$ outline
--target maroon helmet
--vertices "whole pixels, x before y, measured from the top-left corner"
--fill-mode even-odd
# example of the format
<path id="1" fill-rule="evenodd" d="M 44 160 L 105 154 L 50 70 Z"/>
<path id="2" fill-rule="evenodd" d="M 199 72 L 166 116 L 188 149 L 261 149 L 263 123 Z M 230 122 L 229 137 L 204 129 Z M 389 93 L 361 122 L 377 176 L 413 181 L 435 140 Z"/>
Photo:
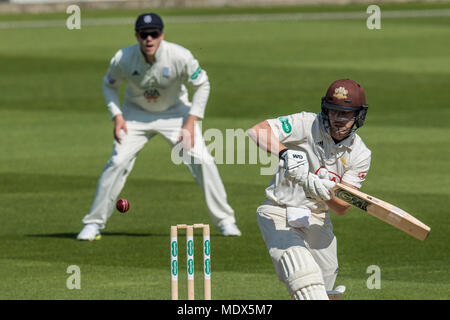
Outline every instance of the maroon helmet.
<path id="1" fill-rule="evenodd" d="M 335 110 L 345 112 L 358 112 L 355 121 L 356 128 L 361 127 L 364 123 L 368 108 L 364 91 L 361 85 L 354 81 L 349 79 L 341 79 L 333 82 L 329 87 L 325 95 L 322 99 L 322 115 L 327 121 L 328 117 L 328 110 Z"/>

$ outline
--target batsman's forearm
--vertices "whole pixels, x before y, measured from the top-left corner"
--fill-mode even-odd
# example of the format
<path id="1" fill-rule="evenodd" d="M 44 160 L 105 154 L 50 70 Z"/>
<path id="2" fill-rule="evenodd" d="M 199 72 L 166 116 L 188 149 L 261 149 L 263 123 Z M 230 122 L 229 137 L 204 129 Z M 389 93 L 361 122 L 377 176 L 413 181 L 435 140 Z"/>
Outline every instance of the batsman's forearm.
<path id="1" fill-rule="evenodd" d="M 351 206 L 351 205 L 343 200 L 338 198 L 333 195 L 333 198 L 331 200 L 327 201 L 326 202 L 329 208 L 339 215 L 344 215 L 348 210 Z M 350 187 L 357 189 L 357 188 L 351 185 L 344 182 L 341 183 Z M 333 194 L 333 190 L 332 193 Z"/>
<path id="2" fill-rule="evenodd" d="M 287 148 L 276 138 L 271 129 L 267 121 L 263 121 L 250 129 L 248 133 L 249 137 L 262 149 L 275 155 L 278 156 L 280 151 Z"/>
<path id="3" fill-rule="evenodd" d="M 335 213 L 339 215 L 343 215 L 347 212 L 350 207 L 350 205 L 344 201 L 339 199 L 340 198 L 333 197 L 331 200 L 327 201 L 326 202 L 326 203 L 330 209 L 334 211 Z"/>

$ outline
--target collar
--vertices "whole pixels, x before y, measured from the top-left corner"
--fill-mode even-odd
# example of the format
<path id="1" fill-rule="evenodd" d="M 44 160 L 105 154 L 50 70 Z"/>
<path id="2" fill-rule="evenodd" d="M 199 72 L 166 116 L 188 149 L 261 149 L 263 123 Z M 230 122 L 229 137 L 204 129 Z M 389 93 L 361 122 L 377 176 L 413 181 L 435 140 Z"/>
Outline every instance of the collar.
<path id="1" fill-rule="evenodd" d="M 338 148 L 344 147 L 351 150 L 353 146 L 355 139 L 355 132 L 352 132 L 348 137 L 334 145 Z"/>
<path id="2" fill-rule="evenodd" d="M 157 62 L 161 60 L 163 53 L 164 52 L 166 48 L 166 44 L 165 40 L 162 40 L 158 49 L 155 54 L 155 62 Z"/>
<path id="3" fill-rule="evenodd" d="M 138 49 L 140 57 L 141 62 L 143 62 L 143 63 L 151 66 L 155 64 L 161 60 L 163 53 L 164 50 L 165 52 L 166 45 L 165 40 L 162 40 L 158 49 L 155 54 L 155 62 L 151 65 L 146 61 L 145 57 L 140 48 L 140 45 L 138 44 L 136 45 Z"/>

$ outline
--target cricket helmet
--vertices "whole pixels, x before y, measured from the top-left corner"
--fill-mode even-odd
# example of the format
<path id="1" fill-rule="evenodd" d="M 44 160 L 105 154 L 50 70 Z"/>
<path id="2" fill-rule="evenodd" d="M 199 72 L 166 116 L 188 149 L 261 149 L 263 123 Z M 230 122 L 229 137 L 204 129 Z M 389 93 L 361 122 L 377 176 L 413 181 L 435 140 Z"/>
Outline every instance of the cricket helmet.
<path id="1" fill-rule="evenodd" d="M 322 102 L 321 106 L 322 110 L 322 115 L 325 120 L 328 120 L 328 110 L 333 110 L 346 112 L 350 112 L 354 111 L 358 112 L 355 118 L 355 124 L 356 128 L 361 127 L 364 123 L 368 108 L 368 103 L 367 105 L 364 90 L 360 84 L 350 79 L 340 79 L 332 83 L 327 90 L 326 95 L 322 98 Z"/>

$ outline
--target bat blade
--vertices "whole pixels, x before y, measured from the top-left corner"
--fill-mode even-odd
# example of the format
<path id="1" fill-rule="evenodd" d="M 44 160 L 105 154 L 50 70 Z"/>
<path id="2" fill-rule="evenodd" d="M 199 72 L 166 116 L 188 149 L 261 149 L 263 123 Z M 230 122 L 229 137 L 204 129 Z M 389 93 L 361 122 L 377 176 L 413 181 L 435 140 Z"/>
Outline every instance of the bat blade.
<path id="1" fill-rule="evenodd" d="M 389 224 L 423 242 L 427 237 L 430 231 L 430 227 L 426 225 L 405 211 L 389 203 L 369 195 L 356 189 L 337 182 L 337 184 L 332 190 L 335 196 L 356 207 L 367 212 L 373 216 Z"/>

